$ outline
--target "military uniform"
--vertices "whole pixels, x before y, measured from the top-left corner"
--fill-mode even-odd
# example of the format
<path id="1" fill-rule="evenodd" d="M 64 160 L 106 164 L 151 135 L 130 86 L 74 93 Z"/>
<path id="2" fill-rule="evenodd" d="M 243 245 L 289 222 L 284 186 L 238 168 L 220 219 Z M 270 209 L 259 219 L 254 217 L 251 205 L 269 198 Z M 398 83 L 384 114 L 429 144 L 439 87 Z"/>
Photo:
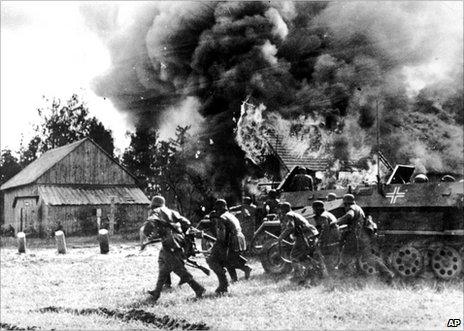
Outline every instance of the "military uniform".
<path id="1" fill-rule="evenodd" d="M 314 219 L 316 224 L 316 228 L 319 232 L 318 239 L 318 243 L 316 247 L 316 254 L 321 263 L 324 275 L 328 274 L 328 270 L 334 269 L 336 265 L 336 260 L 338 256 L 339 251 L 337 242 L 339 241 L 340 237 L 338 226 L 332 227 L 329 225 L 333 222 L 336 222 L 336 218 L 333 214 L 329 212 L 324 210 L 319 216 L 316 212 Z"/>
<path id="2" fill-rule="evenodd" d="M 285 225 L 283 233 L 279 236 L 279 240 L 285 239 L 288 235 L 293 234 L 295 241 L 290 254 L 291 259 L 294 272 L 294 279 L 300 281 L 304 281 L 310 264 L 308 263 L 314 252 L 315 246 L 314 238 L 318 233 L 317 229 L 312 225 L 301 215 L 293 211 L 288 211 L 285 215 L 283 221 Z"/>
<path id="3" fill-rule="evenodd" d="M 291 182 L 290 187 L 291 187 L 291 191 L 302 191 L 313 190 L 314 185 L 313 183 L 313 179 L 310 175 L 306 174 L 296 174 Z"/>
<path id="4" fill-rule="evenodd" d="M 245 238 L 242 233 L 239 221 L 234 215 L 227 211 L 217 211 L 216 216 L 213 220 L 216 231 L 217 239 L 212 248 L 211 253 L 207 260 L 207 263 L 217 276 L 219 282 L 219 286 L 216 290 L 217 293 L 223 293 L 228 291 L 228 283 L 225 271 L 225 267 L 230 271 L 234 269 L 242 269 L 248 276 L 251 268 L 246 265 L 246 260 L 239 253 L 246 250 L 246 243 Z"/>
<path id="5" fill-rule="evenodd" d="M 153 222 L 157 233 L 161 239 L 162 245 L 158 258 L 159 270 L 158 278 L 156 286 L 154 290 L 149 292 L 156 301 L 159 297 L 163 286 L 172 271 L 180 277 L 180 283 L 187 283 L 195 292 L 197 297 L 201 297 L 205 290 L 202 286 L 195 281 L 190 273 L 186 270 L 184 259 L 186 258 L 184 253 L 185 243 L 185 238 L 184 231 L 190 226 L 190 222 L 186 218 L 181 216 L 178 212 L 172 210 L 164 206 L 160 206 L 152 210 L 149 220 Z"/>
<path id="6" fill-rule="evenodd" d="M 370 264 L 375 265 L 380 274 L 389 280 L 393 278 L 394 275 L 392 271 L 388 269 L 382 259 L 374 255 L 371 250 L 372 246 L 371 240 L 371 236 L 365 227 L 366 218 L 363 209 L 354 203 L 354 197 L 351 195 L 345 195 L 344 199 L 344 203 L 349 202 L 346 206 L 346 214 L 337 220 L 337 224 L 347 224 L 348 228 L 344 238 L 345 243 L 342 249 L 340 260 L 339 269 L 346 270 L 349 266 L 349 265 L 362 259 Z"/>

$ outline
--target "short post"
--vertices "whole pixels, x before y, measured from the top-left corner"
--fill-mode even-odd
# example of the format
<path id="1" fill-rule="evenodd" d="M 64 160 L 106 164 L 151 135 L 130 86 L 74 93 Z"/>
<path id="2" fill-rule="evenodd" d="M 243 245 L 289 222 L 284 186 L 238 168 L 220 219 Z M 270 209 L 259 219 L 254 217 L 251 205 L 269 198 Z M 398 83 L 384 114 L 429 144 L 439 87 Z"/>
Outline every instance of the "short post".
<path id="1" fill-rule="evenodd" d="M 25 253 L 26 251 L 26 236 L 24 232 L 19 232 L 17 233 L 18 247 L 18 253 Z"/>
<path id="2" fill-rule="evenodd" d="M 66 254 L 66 245 L 65 236 L 63 231 L 60 230 L 55 232 L 55 239 L 56 241 L 58 254 Z"/>
<path id="3" fill-rule="evenodd" d="M 100 246 L 100 253 L 103 254 L 107 254 L 109 251 L 109 235 L 108 230 L 104 229 L 101 229 L 100 228 L 98 237 Z"/>

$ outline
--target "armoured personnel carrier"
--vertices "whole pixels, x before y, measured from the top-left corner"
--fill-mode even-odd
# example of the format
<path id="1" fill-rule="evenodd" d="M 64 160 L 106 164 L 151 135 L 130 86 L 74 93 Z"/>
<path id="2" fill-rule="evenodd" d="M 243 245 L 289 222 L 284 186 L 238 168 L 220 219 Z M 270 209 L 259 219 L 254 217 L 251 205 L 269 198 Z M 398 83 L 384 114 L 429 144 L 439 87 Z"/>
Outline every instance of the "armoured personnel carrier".
<path id="1" fill-rule="evenodd" d="M 445 280 L 457 277 L 462 274 L 464 259 L 464 221 L 463 217 L 464 183 L 462 179 L 444 176 L 436 181 L 428 181 L 424 174 L 412 178 L 414 166 L 396 165 L 385 183 L 373 185 L 366 185 L 340 190 L 320 190 L 294 191 L 289 186 L 294 175 L 294 168 L 279 185 L 280 200 L 290 202 L 294 210 L 302 214 L 311 222 L 313 217 L 312 204 L 314 200 L 326 200 L 326 208 L 338 217 L 344 213 L 341 200 L 344 194 L 353 193 L 357 204 L 363 208 L 367 215 L 371 216 L 378 226 L 376 243 L 374 253 L 383 258 L 392 269 L 401 277 L 410 278 L 426 275 L 432 275 Z M 271 273 L 282 273 L 290 271 L 291 266 L 280 258 L 275 237 L 281 230 L 281 225 L 277 217 L 266 219 L 254 235 L 253 250 L 259 253 L 264 269 Z M 359 267 L 368 274 L 377 273 L 375 267 L 359 260 Z"/>

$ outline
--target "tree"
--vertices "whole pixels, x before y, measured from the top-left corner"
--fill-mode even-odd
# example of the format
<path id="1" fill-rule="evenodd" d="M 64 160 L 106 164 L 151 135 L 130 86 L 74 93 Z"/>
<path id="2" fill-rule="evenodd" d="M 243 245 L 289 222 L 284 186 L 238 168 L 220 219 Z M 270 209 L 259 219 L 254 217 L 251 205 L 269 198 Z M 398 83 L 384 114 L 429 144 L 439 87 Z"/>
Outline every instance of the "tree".
<path id="1" fill-rule="evenodd" d="M 158 141 L 159 135 L 156 130 L 151 128 L 147 129 L 137 128 L 135 132 L 130 135 L 131 142 L 128 148 L 124 152 L 122 156 L 122 164 L 137 177 L 141 185 L 141 188 L 145 191 L 147 195 L 151 196 L 157 190 L 150 184 L 155 182 L 155 178 L 159 177 L 159 172 L 155 168 L 156 158 L 159 157 L 159 143 Z"/>
<path id="2" fill-rule="evenodd" d="M 11 150 L 7 149 L 6 150 L 2 150 L 1 154 L 0 165 L 0 185 L 1 185 L 7 181 L 15 175 L 21 170 L 21 167 L 19 163 L 17 158 L 13 155 L 12 154 Z"/>
<path id="3" fill-rule="evenodd" d="M 34 127 L 35 135 L 26 146 L 21 145 L 20 152 L 20 161 L 23 166 L 28 164 L 37 158 L 39 154 L 51 149 L 65 145 L 87 137 L 92 139 L 106 151 L 109 155 L 113 156 L 114 150 L 114 142 L 111 130 L 105 128 L 99 120 L 94 117 L 89 117 L 89 112 L 88 108 L 78 95 L 74 94 L 64 103 L 59 99 L 53 99 L 47 106 L 37 109 L 42 122 Z"/>
<path id="4" fill-rule="evenodd" d="M 189 217 L 195 218 L 207 200 L 212 197 L 212 191 L 208 183 L 206 174 L 201 171 L 202 167 L 200 163 L 205 162 L 199 158 L 191 144 L 192 140 L 188 133 L 189 127 L 177 127 L 175 138 L 165 141 L 159 140 L 159 133 L 153 128 L 144 129 L 138 128 L 131 136 L 131 144 L 125 151 L 122 158 L 123 165 L 136 175 L 147 195 L 151 197 L 156 194 L 162 194 L 166 199 L 168 205 L 175 208 Z"/>
<path id="5" fill-rule="evenodd" d="M 11 178 L 18 173 L 21 169 L 20 165 L 17 158 L 13 155 L 12 156 L 11 150 L 7 149 L 6 150 L 2 150 L 1 154 L 0 165 L 0 185 L 2 185 Z M 0 194 L 0 224 L 4 224 L 4 214 L 3 210 L 4 206 L 4 201 L 3 190 Z"/>

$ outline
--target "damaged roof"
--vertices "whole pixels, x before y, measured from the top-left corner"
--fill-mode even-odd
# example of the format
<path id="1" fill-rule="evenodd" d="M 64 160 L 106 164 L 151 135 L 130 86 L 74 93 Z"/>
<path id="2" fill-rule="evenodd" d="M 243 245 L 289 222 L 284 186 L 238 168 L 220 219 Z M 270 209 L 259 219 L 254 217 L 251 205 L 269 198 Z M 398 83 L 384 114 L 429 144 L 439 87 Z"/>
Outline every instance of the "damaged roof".
<path id="1" fill-rule="evenodd" d="M 286 146 L 283 142 L 283 137 L 276 134 L 271 131 L 269 131 L 266 138 L 271 148 L 275 154 L 280 160 L 281 162 L 287 169 L 289 171 L 296 166 L 302 166 L 314 171 L 324 171 L 328 169 L 332 164 L 334 160 L 328 159 L 316 158 L 303 155 L 304 156 L 299 155 L 292 150 L 290 146 Z M 342 164 L 341 171 L 349 171 L 351 163 Z"/>

